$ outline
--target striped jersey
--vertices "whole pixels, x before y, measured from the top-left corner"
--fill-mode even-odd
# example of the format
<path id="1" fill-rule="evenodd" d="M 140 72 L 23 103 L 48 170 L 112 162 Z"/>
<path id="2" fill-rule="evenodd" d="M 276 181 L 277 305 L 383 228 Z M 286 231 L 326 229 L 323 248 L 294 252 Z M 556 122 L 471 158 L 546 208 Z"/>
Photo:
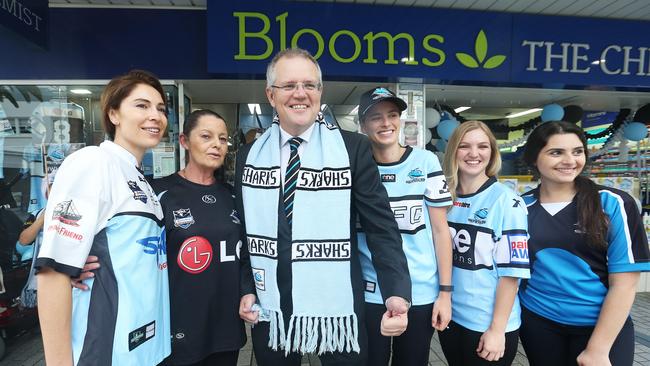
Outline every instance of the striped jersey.
<path id="1" fill-rule="evenodd" d="M 499 277 L 529 278 L 529 263 L 527 243 L 527 211 L 522 199 L 515 192 L 492 177 L 482 185 L 476 193 L 458 196 L 448 214 L 448 222 L 453 240 L 453 266 L 452 281 L 454 288 L 452 299 L 452 320 L 464 327 L 477 332 L 485 332 L 491 324 Z M 516 297 L 506 328 L 506 333 L 518 329 L 520 325 L 520 306 Z"/>
<path id="2" fill-rule="evenodd" d="M 427 206 L 438 207 L 448 207 L 452 202 L 445 178 L 437 158 L 434 154 L 426 150 L 414 149 L 409 146 L 399 161 L 388 164 L 378 164 L 381 180 L 388 193 L 391 207 L 402 237 L 403 249 L 407 259 L 412 286 L 412 305 L 421 305 L 433 303 L 438 295 L 438 277 L 437 262 Z M 359 229 L 358 237 L 359 241 L 360 259 L 365 286 L 365 302 L 382 304 L 383 301 L 365 234 Z"/>
<path id="3" fill-rule="evenodd" d="M 113 142 L 105 141 L 98 147 L 87 147 L 69 156 L 60 167 L 48 201 L 44 229 L 44 239 L 36 264 L 37 268 L 48 267 L 74 277 L 79 275 L 88 255 L 98 255 L 101 266 L 95 273 L 95 277 L 87 282 L 90 291 L 73 289 L 72 330 L 72 349 L 74 365 L 156 365 L 170 353 L 169 305 L 166 246 L 162 220 L 163 214 L 159 201 L 142 174 L 136 167 L 137 161 L 128 151 Z"/>

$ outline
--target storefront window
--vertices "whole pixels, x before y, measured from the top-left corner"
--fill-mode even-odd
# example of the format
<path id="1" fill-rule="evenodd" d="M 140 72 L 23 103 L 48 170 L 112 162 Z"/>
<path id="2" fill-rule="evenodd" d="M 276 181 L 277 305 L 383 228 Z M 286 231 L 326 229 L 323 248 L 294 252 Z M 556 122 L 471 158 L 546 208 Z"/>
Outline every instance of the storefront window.
<path id="1" fill-rule="evenodd" d="M 99 101 L 104 85 L 0 85 L 0 267 L 31 258 L 31 248 L 15 245 L 24 221 L 30 214 L 35 214 L 46 206 L 48 187 L 54 179 L 56 170 L 66 156 L 85 146 L 99 145 L 105 137 L 101 124 L 101 109 Z M 169 128 L 162 141 L 173 149 L 178 142 L 177 90 L 175 86 L 163 86 L 169 101 Z M 150 158 L 145 160 L 145 169 L 153 175 L 156 151 L 147 154 Z M 177 159 L 163 160 L 167 170 L 175 170 L 178 166 Z"/>

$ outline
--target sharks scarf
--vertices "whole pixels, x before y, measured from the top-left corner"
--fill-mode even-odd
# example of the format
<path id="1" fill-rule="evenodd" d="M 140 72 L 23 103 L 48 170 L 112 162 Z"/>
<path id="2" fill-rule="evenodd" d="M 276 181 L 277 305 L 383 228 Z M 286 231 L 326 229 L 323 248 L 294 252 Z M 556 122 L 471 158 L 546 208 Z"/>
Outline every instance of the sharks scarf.
<path id="1" fill-rule="evenodd" d="M 301 163 L 294 199 L 291 250 L 292 296 L 293 310 L 286 333 L 277 281 L 278 207 L 282 186 L 280 131 L 277 115 L 272 126 L 251 146 L 242 175 L 242 195 L 244 205 L 248 246 L 254 280 L 261 309 L 260 320 L 270 322 L 269 346 L 274 350 L 279 348 L 289 352 L 311 353 L 317 350 L 319 355 L 325 352 L 359 352 L 357 316 L 354 312 L 351 279 L 350 205 L 352 180 L 347 151 L 338 128 L 328 125 L 319 114 L 310 138 L 300 155 Z"/>

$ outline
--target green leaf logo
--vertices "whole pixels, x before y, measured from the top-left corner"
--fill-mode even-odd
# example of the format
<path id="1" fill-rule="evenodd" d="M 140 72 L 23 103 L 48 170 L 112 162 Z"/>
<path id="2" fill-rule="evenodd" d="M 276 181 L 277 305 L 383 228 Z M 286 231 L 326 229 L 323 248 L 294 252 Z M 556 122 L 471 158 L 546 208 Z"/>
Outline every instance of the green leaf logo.
<path id="1" fill-rule="evenodd" d="M 488 42 L 484 31 L 481 29 L 476 38 L 474 48 L 476 58 L 466 53 L 460 52 L 455 54 L 460 63 L 469 68 L 477 68 L 480 66 L 485 69 L 493 69 L 501 65 L 505 61 L 506 57 L 505 55 L 495 55 L 490 57 L 486 60 L 488 48 Z"/>

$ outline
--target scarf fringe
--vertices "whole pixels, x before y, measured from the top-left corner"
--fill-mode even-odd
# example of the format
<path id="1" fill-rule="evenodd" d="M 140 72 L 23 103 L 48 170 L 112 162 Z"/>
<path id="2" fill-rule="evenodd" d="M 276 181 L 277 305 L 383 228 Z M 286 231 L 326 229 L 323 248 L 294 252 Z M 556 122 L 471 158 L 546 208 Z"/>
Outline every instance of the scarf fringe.
<path id="1" fill-rule="evenodd" d="M 277 351 L 279 346 L 280 349 L 284 349 L 286 341 L 285 337 L 284 326 L 284 321 L 283 316 L 281 311 L 270 311 L 269 338 L 268 347 L 272 348 L 275 351 Z"/>
<path id="2" fill-rule="evenodd" d="M 348 316 L 338 317 L 291 316 L 285 342 L 280 342 L 287 356 L 290 352 L 300 352 L 301 354 L 318 352 L 318 356 L 326 352 L 360 352 L 360 347 L 358 343 L 358 323 L 356 313 Z M 277 333 L 272 321 L 270 338 Z M 269 347 L 273 343 L 270 340 Z"/>

